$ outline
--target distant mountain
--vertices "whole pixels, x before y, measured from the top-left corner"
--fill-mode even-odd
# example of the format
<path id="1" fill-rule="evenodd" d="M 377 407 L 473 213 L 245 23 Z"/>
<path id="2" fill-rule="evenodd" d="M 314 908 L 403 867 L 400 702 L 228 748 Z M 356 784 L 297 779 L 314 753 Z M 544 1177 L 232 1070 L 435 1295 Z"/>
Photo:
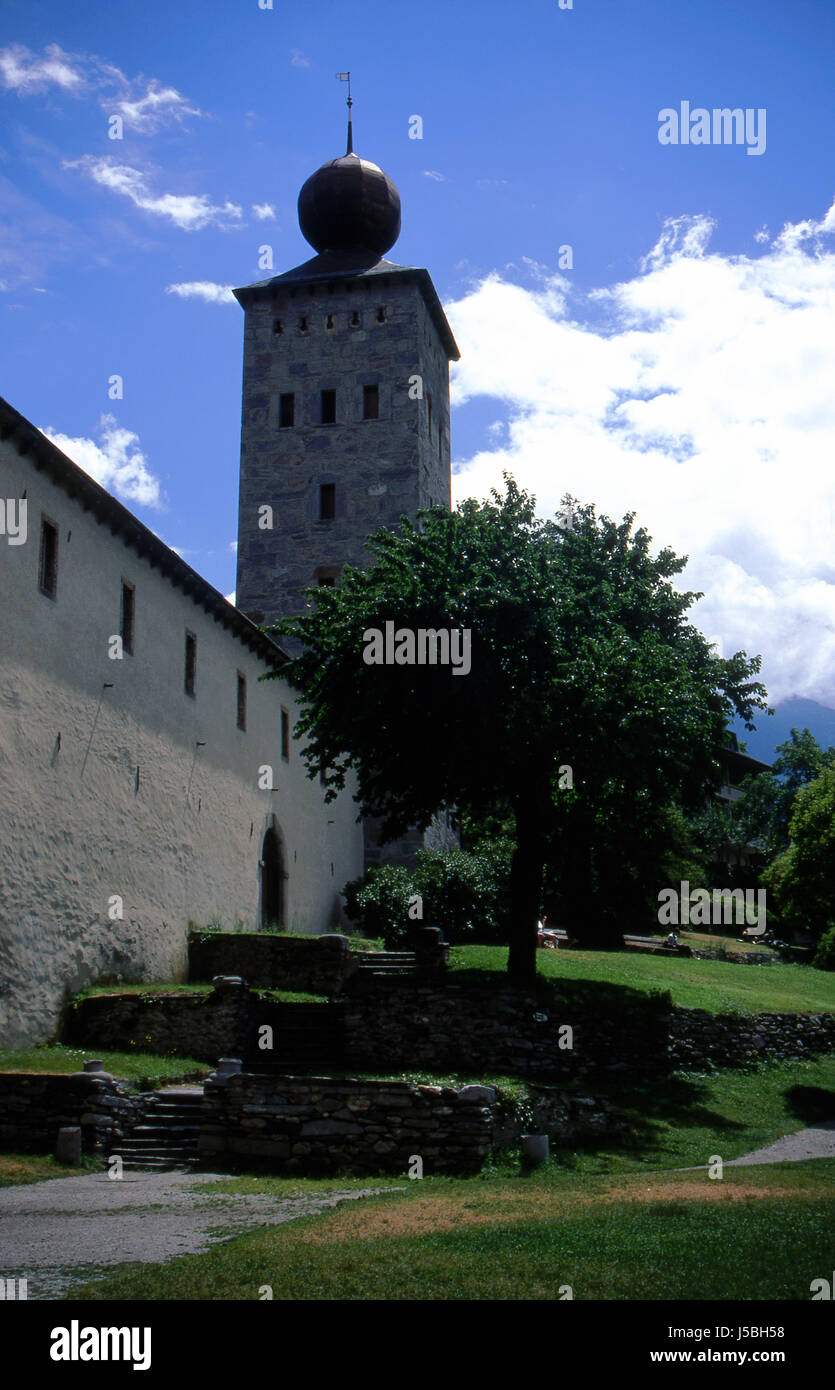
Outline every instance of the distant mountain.
<path id="1" fill-rule="evenodd" d="M 823 749 L 835 745 L 835 710 L 808 699 L 793 697 L 774 705 L 775 713 L 770 717 L 759 711 L 756 718 L 757 732 L 747 732 L 741 721 L 735 721 L 732 727 L 740 740 L 746 742 L 748 753 L 765 762 L 772 763 L 776 755 L 776 746 L 789 740 L 791 728 L 801 730 L 808 727 Z"/>

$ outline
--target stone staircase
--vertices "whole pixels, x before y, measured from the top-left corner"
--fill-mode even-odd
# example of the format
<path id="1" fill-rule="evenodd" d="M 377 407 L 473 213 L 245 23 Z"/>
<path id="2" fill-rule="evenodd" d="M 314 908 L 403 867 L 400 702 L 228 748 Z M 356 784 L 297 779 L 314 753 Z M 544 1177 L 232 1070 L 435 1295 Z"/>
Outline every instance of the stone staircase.
<path id="1" fill-rule="evenodd" d="M 168 1170 L 176 1168 L 188 1168 L 198 1163 L 198 1140 L 203 1098 L 202 1087 L 169 1087 L 150 1094 L 144 1100 L 142 1121 L 133 1126 L 119 1147 L 113 1150 L 111 1156 L 118 1155 L 122 1158 L 124 1170 Z"/>
<path id="2" fill-rule="evenodd" d="M 355 952 L 359 965 L 360 970 L 377 975 L 397 976 L 414 975 L 417 971 L 417 961 L 415 952 L 384 952 Z"/>

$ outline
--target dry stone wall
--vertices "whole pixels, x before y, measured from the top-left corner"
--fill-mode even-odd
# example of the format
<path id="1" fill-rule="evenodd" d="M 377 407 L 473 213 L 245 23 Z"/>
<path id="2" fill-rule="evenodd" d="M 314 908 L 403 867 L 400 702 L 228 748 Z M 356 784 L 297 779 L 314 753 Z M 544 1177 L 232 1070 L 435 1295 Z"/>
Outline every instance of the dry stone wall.
<path id="1" fill-rule="evenodd" d="M 0 1143 L 20 1151 L 53 1152 L 59 1128 L 81 1126 L 83 1153 L 109 1152 L 123 1137 L 140 1113 L 140 1102 L 115 1079 L 87 1074 L 62 1075 L 10 1073 L 0 1075 Z"/>
<path id="2" fill-rule="evenodd" d="M 359 968 L 348 937 L 335 933 L 312 937 L 295 937 L 261 933 L 204 933 L 193 933 L 189 940 L 189 980 L 194 981 L 212 980 L 216 975 L 240 975 L 250 985 L 261 988 L 279 988 L 331 995 L 339 993 Z"/>

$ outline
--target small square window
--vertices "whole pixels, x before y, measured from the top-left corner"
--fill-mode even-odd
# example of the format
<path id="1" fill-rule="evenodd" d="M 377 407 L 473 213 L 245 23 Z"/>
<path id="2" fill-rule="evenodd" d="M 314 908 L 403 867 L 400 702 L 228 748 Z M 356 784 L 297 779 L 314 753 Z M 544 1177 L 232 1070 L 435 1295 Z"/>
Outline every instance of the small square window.
<path id="1" fill-rule="evenodd" d="M 56 598 L 57 594 L 58 542 L 58 530 L 57 525 L 42 517 L 41 530 L 39 567 L 39 588 L 42 593 L 52 598 Z"/>
<path id="2" fill-rule="evenodd" d="M 361 327 L 361 316 L 358 310 L 353 310 L 351 316 L 351 327 Z"/>
<path id="3" fill-rule="evenodd" d="M 239 671 L 237 673 L 237 728 L 242 731 L 246 731 L 247 699 L 247 689 L 245 676 Z"/>
<path id="4" fill-rule="evenodd" d="M 184 688 L 186 695 L 195 696 L 196 669 L 196 636 L 187 630 L 185 641 L 185 655 Z"/>
<path id="5" fill-rule="evenodd" d="M 278 318 L 273 320 L 273 335 L 280 335 L 284 333 L 284 328 L 282 320 Z"/>
<path id="6" fill-rule="evenodd" d="M 379 418 L 379 387 L 376 385 L 366 385 L 363 389 L 363 419 L 375 419 Z"/>
<path id="7" fill-rule="evenodd" d="M 135 587 L 122 580 L 121 589 L 120 631 L 123 652 L 133 654 L 134 648 Z"/>
<path id="8" fill-rule="evenodd" d="M 332 424 L 336 423 L 336 393 L 335 389 L 326 389 L 321 391 L 321 424 Z"/>
<path id="9" fill-rule="evenodd" d="M 281 738 L 281 756 L 283 760 L 289 761 L 290 745 L 290 723 L 288 711 L 282 707 L 280 720 Z"/>
<path id="10" fill-rule="evenodd" d="M 376 314 L 376 318 L 378 323 L 382 323 L 386 321 L 386 308 L 381 306 L 377 308 Z"/>
<path id="11" fill-rule="evenodd" d="M 294 425 L 294 393 L 283 393 L 280 395 L 279 410 L 279 424 L 280 428 L 287 428 Z"/>
<path id="12" fill-rule="evenodd" d="M 335 484 L 329 483 L 320 485 L 320 495 L 319 520 L 329 520 L 335 518 Z"/>

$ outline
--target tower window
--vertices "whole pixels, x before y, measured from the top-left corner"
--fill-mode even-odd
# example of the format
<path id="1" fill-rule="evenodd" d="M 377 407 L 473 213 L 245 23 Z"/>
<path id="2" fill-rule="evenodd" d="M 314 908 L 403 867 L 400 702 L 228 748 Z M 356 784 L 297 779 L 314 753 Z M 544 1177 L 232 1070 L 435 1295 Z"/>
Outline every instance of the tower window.
<path id="1" fill-rule="evenodd" d="M 363 419 L 375 419 L 379 418 L 379 387 L 376 385 L 366 385 L 363 389 L 364 400 L 363 401 Z"/>
<path id="2" fill-rule="evenodd" d="M 280 719 L 281 741 L 281 756 L 283 760 L 289 761 L 290 741 L 289 714 L 287 710 L 282 707 Z"/>
<path id="3" fill-rule="evenodd" d="M 58 542 L 58 530 L 56 525 L 42 517 L 41 530 L 39 568 L 39 588 L 42 593 L 52 598 L 56 598 L 57 594 Z"/>
<path id="4" fill-rule="evenodd" d="M 191 632 L 187 630 L 185 641 L 185 655 L 184 690 L 187 695 L 194 697 L 195 693 L 196 667 L 196 636 Z"/>
<path id="5" fill-rule="evenodd" d="M 376 314 L 376 318 L 378 323 L 382 323 L 386 321 L 386 308 L 381 306 L 377 308 Z"/>
<path id="6" fill-rule="evenodd" d="M 361 316 L 358 310 L 354 310 L 351 315 L 351 327 L 361 327 Z"/>
<path id="7" fill-rule="evenodd" d="M 237 728 L 242 731 L 246 731 L 247 699 L 247 689 L 245 676 L 239 671 L 237 673 Z"/>
<path id="8" fill-rule="evenodd" d="M 336 423 L 336 389 L 326 389 L 321 391 L 321 424 L 332 424 Z"/>
<path id="9" fill-rule="evenodd" d="M 133 585 L 122 581 L 121 588 L 120 630 L 122 644 L 122 651 L 132 655 L 134 651 L 134 625 L 135 603 L 135 589 Z"/>
<path id="10" fill-rule="evenodd" d="M 281 428 L 286 428 L 294 425 L 294 393 L 283 393 L 280 395 L 279 410 L 279 424 Z"/>
<path id="11" fill-rule="evenodd" d="M 307 316 L 301 316 L 299 320 L 299 331 L 302 333 L 308 333 L 308 320 Z"/>
<path id="12" fill-rule="evenodd" d="M 335 518 L 335 484 L 330 483 L 320 485 L 319 514 L 320 520 L 329 520 Z"/>
<path id="13" fill-rule="evenodd" d="M 273 334 L 278 335 L 283 334 L 284 328 L 282 320 L 278 318 L 273 320 Z"/>
<path id="14" fill-rule="evenodd" d="M 325 326 L 327 330 L 332 330 L 334 327 L 334 317 L 331 313 L 326 316 Z"/>

